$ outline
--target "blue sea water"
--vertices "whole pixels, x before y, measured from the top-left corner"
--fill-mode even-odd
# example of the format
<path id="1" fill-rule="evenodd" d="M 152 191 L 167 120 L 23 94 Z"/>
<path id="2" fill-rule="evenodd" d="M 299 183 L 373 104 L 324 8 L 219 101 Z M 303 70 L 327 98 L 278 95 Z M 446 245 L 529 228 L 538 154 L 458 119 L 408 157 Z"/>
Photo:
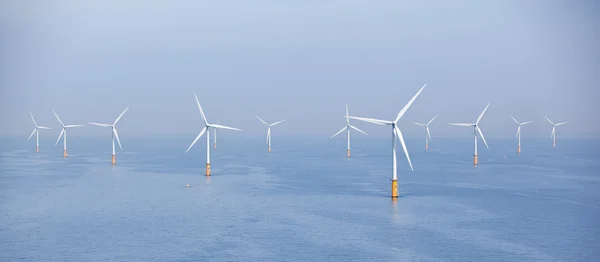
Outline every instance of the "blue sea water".
<path id="1" fill-rule="evenodd" d="M 69 138 L 69 158 L 63 159 L 61 146 L 54 147 L 52 138 L 43 138 L 40 153 L 35 153 L 35 145 L 18 139 L 2 138 L 0 146 L 0 261 L 598 261 L 600 256 L 600 139 L 559 139 L 554 149 L 549 139 L 523 140 L 523 153 L 517 156 L 514 139 L 489 139 L 490 151 L 480 146 L 480 166 L 472 166 L 472 139 L 436 138 L 426 152 L 422 139 L 409 139 L 407 143 L 415 170 L 411 171 L 400 148 L 398 152 L 398 166 L 400 198 L 396 201 L 390 200 L 391 154 L 390 139 L 369 137 L 352 140 L 352 158 L 346 159 L 345 139 L 273 137 L 273 152 L 269 154 L 262 138 L 244 139 L 229 135 L 212 152 L 212 177 L 204 177 L 206 147 L 204 138 L 188 153 L 184 153 L 193 138 L 129 138 L 121 135 L 125 152 L 117 152 L 117 167 L 110 164 L 110 138 Z"/>

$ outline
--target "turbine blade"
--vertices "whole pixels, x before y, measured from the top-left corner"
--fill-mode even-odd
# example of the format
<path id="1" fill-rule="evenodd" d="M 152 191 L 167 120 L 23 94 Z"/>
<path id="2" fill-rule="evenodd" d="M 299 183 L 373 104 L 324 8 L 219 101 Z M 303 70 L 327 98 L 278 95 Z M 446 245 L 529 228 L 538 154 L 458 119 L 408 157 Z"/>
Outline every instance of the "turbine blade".
<path id="1" fill-rule="evenodd" d="M 205 122 L 205 125 L 208 125 L 208 122 L 206 117 L 200 104 L 196 94 L 194 94 L 198 107 L 204 122 Z"/>
<path id="2" fill-rule="evenodd" d="M 410 158 L 410 157 L 407 150 L 403 136 L 400 130 L 396 125 L 395 127 L 396 133 L 400 141 L 407 159 L 410 166 L 412 171 L 414 171 Z"/>
<path id="3" fill-rule="evenodd" d="M 269 124 L 267 124 L 264 120 L 263 121 L 260 117 L 256 116 L 261 122 L 267 126 L 269 126 Z"/>
<path id="4" fill-rule="evenodd" d="M 37 127 L 37 124 L 31 112 L 30 111 L 30 115 L 32 119 L 35 126 Z"/>
<path id="5" fill-rule="evenodd" d="M 509 115 L 516 124 L 519 125 L 520 124 L 513 116 L 509 114 Z"/>
<path id="6" fill-rule="evenodd" d="M 428 129 L 428 125 L 426 128 L 427 134 L 429 138 L 430 143 L 432 141 L 429 128 Z"/>
<path id="7" fill-rule="evenodd" d="M 484 114 L 488 108 L 491 103 L 490 101 L 485 108 L 477 119 L 476 124 L 478 124 L 482 118 Z"/>
<path id="8" fill-rule="evenodd" d="M 62 126 L 64 127 L 65 125 L 64 124 L 60 119 L 55 111 L 53 109 L 53 112 L 55 116 L 61 125 Z"/>
<path id="9" fill-rule="evenodd" d="M 349 114 L 348 110 L 348 106 L 346 103 L 346 117 L 347 125 L 349 125 L 349 117 L 348 119 Z"/>
<path id="10" fill-rule="evenodd" d="M 34 128 L 33 132 L 31 134 L 27 140 L 28 142 L 31 138 L 35 133 L 37 129 L 38 128 Z"/>
<path id="11" fill-rule="evenodd" d="M 122 151 L 123 151 L 119 138 L 116 128 L 115 129 L 114 125 L 112 129 L 114 133 L 117 140 L 119 146 L 121 150 Z"/>
<path id="12" fill-rule="evenodd" d="M 370 118 L 358 117 L 348 116 L 347 118 L 355 119 L 358 120 L 371 123 L 377 124 L 381 125 L 392 124 L 393 122 L 385 120 L 374 119 Z"/>
<path id="13" fill-rule="evenodd" d="M 569 123 L 567 122 L 560 122 L 562 123 L 557 123 L 556 126 L 558 126 L 563 125 Z"/>
<path id="14" fill-rule="evenodd" d="M 411 122 L 417 125 L 426 127 L 427 125 L 416 122 Z"/>
<path id="15" fill-rule="evenodd" d="M 60 140 L 60 139 L 63 135 L 65 129 L 63 128 L 60 133 L 58 138 L 55 144 L 55 147 L 57 145 Z"/>
<path id="16" fill-rule="evenodd" d="M 338 135 L 342 132 L 346 130 L 348 127 L 349 126 L 346 126 L 344 127 L 332 136 L 331 135 L 330 139 L 333 138 Z"/>
<path id="17" fill-rule="evenodd" d="M 92 122 L 88 122 L 89 124 L 102 127 L 109 127 L 112 125 L 104 124 L 96 123 Z"/>
<path id="18" fill-rule="evenodd" d="M 427 126 L 430 125 L 439 114 L 436 114 L 427 124 Z"/>
<path id="19" fill-rule="evenodd" d="M 468 127 L 472 127 L 476 125 L 475 124 L 465 123 L 449 123 L 449 125 L 460 126 Z"/>
<path id="20" fill-rule="evenodd" d="M 555 134 L 556 127 L 554 125 L 553 127 L 551 135 L 551 138 L 554 138 Z"/>
<path id="21" fill-rule="evenodd" d="M 286 120 L 283 120 L 276 122 L 270 125 L 270 126 L 274 126 L 281 123 L 285 121 Z"/>
<path id="22" fill-rule="evenodd" d="M 67 125 L 63 127 L 67 128 L 78 127 L 82 127 L 86 125 Z"/>
<path id="23" fill-rule="evenodd" d="M 44 129 L 49 130 L 53 128 L 51 128 L 42 126 L 38 126 L 38 129 Z"/>
<path id="24" fill-rule="evenodd" d="M 529 121 L 521 123 L 521 125 L 525 125 L 533 122 L 535 121 Z"/>
<path id="25" fill-rule="evenodd" d="M 351 128 L 366 135 L 369 135 L 367 133 L 355 127 L 350 125 L 350 129 Z"/>
<path id="26" fill-rule="evenodd" d="M 477 126 L 476 128 L 482 139 L 487 148 L 489 149 L 489 147 L 480 128 Z"/>
<path id="27" fill-rule="evenodd" d="M 422 91 L 426 86 L 428 84 L 425 84 L 412 98 L 402 109 L 398 114 L 395 120 L 394 119 L 394 123 L 397 123 L 398 121 L 405 113 L 415 100 Z"/>
<path id="28" fill-rule="evenodd" d="M 225 126 L 224 125 L 212 124 L 213 125 L 209 125 L 212 127 L 226 129 L 238 131 L 241 131 L 241 129 Z"/>
<path id="29" fill-rule="evenodd" d="M 125 110 L 120 114 L 118 118 L 114 121 L 113 126 L 117 124 L 117 123 L 128 109 L 129 107 L 128 105 Z"/>
<path id="30" fill-rule="evenodd" d="M 549 119 L 549 118 L 545 116 L 545 117 L 548 121 L 549 122 L 553 125 L 555 124 Z"/>
<path id="31" fill-rule="evenodd" d="M 192 143 L 186 151 L 186 154 L 194 145 L 202 136 L 206 131 L 207 127 L 204 127 L 199 134 Z"/>

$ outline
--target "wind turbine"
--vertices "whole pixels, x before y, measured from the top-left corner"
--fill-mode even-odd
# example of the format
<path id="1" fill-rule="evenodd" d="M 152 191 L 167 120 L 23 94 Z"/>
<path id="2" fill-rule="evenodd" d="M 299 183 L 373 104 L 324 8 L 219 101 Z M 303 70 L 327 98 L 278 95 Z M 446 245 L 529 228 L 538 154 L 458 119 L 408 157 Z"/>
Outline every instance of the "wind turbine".
<path id="1" fill-rule="evenodd" d="M 397 125 L 398 121 L 402 117 L 418 96 L 426 86 L 426 83 L 412 98 L 397 115 L 393 121 L 368 118 L 348 116 L 350 118 L 367 122 L 380 125 L 390 125 L 392 128 L 392 149 L 393 163 L 392 192 L 392 199 L 398 198 L 397 178 L 396 151 L 396 135 L 401 143 L 409 164 L 413 171 L 413 167 L 401 132 Z"/>
<path id="2" fill-rule="evenodd" d="M 218 132 L 217 128 L 215 128 L 213 127 L 214 132 L 215 130 L 214 135 L 214 141 L 213 146 L 214 144 L 214 149 L 218 148 L 217 147 L 217 132 Z M 217 122 L 218 125 L 219 121 L 219 119 Z"/>
<path id="3" fill-rule="evenodd" d="M 241 129 L 225 126 L 217 124 L 209 124 L 201 106 L 197 97 L 196 94 L 194 94 L 197 104 L 204 122 L 205 126 L 186 151 L 186 153 L 192 148 L 197 141 L 201 138 L 204 133 L 206 133 L 206 145 L 207 151 L 206 172 L 206 176 L 210 176 L 210 130 L 208 129 L 212 128 L 219 129 L 217 128 L 226 129 L 240 131 L 241 131 Z"/>
<path id="4" fill-rule="evenodd" d="M 82 127 L 85 125 L 64 125 L 64 124 L 60 119 L 55 111 L 53 111 L 54 114 L 61 125 L 62 127 L 62 129 L 58 138 L 55 144 L 55 146 L 57 145 L 64 133 L 63 144 L 63 154 L 64 158 L 67 158 L 68 157 L 67 150 L 67 128 L 78 127 Z"/>
<path id="5" fill-rule="evenodd" d="M 557 146 L 556 145 L 556 127 L 562 125 L 569 123 L 567 122 L 563 122 L 554 124 L 549 118 L 545 116 L 545 117 L 553 126 L 552 130 L 551 137 L 553 141 L 553 147 Z"/>
<path id="6" fill-rule="evenodd" d="M 90 122 L 87 122 L 90 124 L 103 127 L 110 127 L 112 130 L 112 165 L 116 165 L 115 148 L 115 137 L 122 152 L 122 148 L 118 135 L 118 133 L 115 126 L 127 110 L 128 110 L 129 106 L 126 107 L 126 108 L 119 116 L 114 122 L 112 125 L 106 124 L 102 124 Z"/>
<path id="7" fill-rule="evenodd" d="M 518 140 L 518 151 L 519 155 L 521 152 L 521 132 L 520 134 L 521 126 L 524 125 L 534 122 L 533 121 L 529 121 L 523 122 L 521 123 L 516 120 L 512 115 L 509 115 L 514 121 L 518 126 L 516 136 Z"/>
<path id="8" fill-rule="evenodd" d="M 434 120 L 438 115 L 437 113 L 427 124 L 422 124 L 417 122 L 413 122 L 414 124 L 425 127 L 426 131 L 426 132 L 425 139 L 426 137 L 425 143 L 425 147 L 427 151 L 428 147 L 428 143 L 431 142 L 431 137 L 430 132 L 428 127 Z"/>
<path id="9" fill-rule="evenodd" d="M 268 146 L 268 151 L 270 154 L 271 150 L 271 127 L 276 125 L 280 123 L 286 121 L 284 120 L 283 120 L 270 124 L 267 123 L 259 117 L 257 116 L 256 116 L 260 121 L 268 127 L 267 132 L 266 142 Z"/>
<path id="10" fill-rule="evenodd" d="M 474 165 L 478 165 L 478 148 L 477 144 L 478 140 L 477 141 L 478 134 L 480 135 L 486 147 L 486 148 L 490 149 L 489 148 L 482 132 L 478 125 L 487 109 L 491 103 L 490 101 L 483 111 L 479 116 L 474 124 L 472 123 L 450 123 L 450 125 L 472 127 L 474 128 L 474 141 L 475 145 L 474 154 L 474 159 L 473 161 Z"/>
<path id="11" fill-rule="evenodd" d="M 35 126 L 35 128 L 33 132 L 31 134 L 27 140 L 28 142 L 35 133 L 36 135 L 36 152 L 39 152 L 39 129 L 53 129 L 51 128 L 42 126 L 38 126 L 33 116 L 30 111 L 30 115 L 32 119 Z"/>
<path id="12" fill-rule="evenodd" d="M 346 126 L 333 135 L 330 139 L 333 138 L 345 130 L 347 131 L 347 158 L 350 158 L 351 153 L 350 148 L 350 129 L 353 129 L 366 135 L 368 135 L 367 133 L 349 124 L 348 106 L 346 104 L 346 122 L 347 122 Z"/>

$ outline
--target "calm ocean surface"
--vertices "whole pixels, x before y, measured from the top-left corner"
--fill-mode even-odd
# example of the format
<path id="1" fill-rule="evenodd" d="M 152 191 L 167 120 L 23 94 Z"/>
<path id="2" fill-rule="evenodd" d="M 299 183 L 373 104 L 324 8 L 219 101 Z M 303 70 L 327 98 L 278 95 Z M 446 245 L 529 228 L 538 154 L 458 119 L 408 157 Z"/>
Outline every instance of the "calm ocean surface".
<path id="1" fill-rule="evenodd" d="M 212 153 L 212 177 L 204 177 L 206 147 L 204 138 L 188 153 L 184 153 L 196 134 L 182 138 L 131 138 L 121 135 L 125 152 L 117 152 L 117 167 L 110 165 L 110 137 L 92 138 L 69 137 L 69 158 L 62 159 L 62 146 L 53 146 L 56 136 L 41 137 L 41 153 L 35 153 L 35 141 L 26 142 L 22 137 L 0 139 L 0 261 L 600 261 L 600 140 L 558 138 L 556 148 L 552 148 L 550 139 L 523 140 L 522 154 L 517 156 L 515 139 L 489 139 L 490 151 L 480 146 L 480 166 L 472 167 L 472 139 L 453 139 L 435 138 L 428 151 L 424 150 L 423 139 L 409 139 L 407 143 L 415 170 L 411 172 L 400 146 L 398 153 L 399 197 L 397 203 L 390 200 L 391 157 L 390 138 L 354 138 L 351 159 L 346 159 L 345 139 L 273 137 L 273 152 L 268 155 L 263 136 L 244 140 L 228 132 Z"/>

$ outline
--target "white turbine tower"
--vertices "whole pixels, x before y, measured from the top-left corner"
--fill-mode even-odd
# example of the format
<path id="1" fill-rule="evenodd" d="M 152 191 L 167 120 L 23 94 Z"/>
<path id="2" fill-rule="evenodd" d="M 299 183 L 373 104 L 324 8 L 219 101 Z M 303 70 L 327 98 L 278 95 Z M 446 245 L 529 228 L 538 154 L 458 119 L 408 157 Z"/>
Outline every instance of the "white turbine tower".
<path id="1" fill-rule="evenodd" d="M 233 128 L 234 127 L 229 127 L 217 124 L 209 124 L 201 106 L 197 97 L 195 93 L 194 95 L 203 120 L 205 125 L 205 127 L 201 130 L 199 134 L 192 143 L 186 151 L 186 153 L 192 148 L 197 141 L 201 138 L 204 133 L 206 133 L 206 145 L 207 151 L 206 172 L 206 176 L 210 176 L 210 128 L 223 129 L 227 129 L 232 130 L 241 131 L 241 129 Z"/>
<path id="2" fill-rule="evenodd" d="M 55 144 L 55 146 L 57 145 L 60 140 L 60 139 L 64 134 L 63 143 L 63 154 L 64 158 L 67 158 L 68 157 L 67 150 L 67 128 L 78 127 L 82 127 L 85 125 L 64 125 L 64 124 L 60 119 L 55 111 L 53 111 L 54 114 L 61 125 L 62 127 L 62 129 L 58 138 Z"/>
<path id="3" fill-rule="evenodd" d="M 36 152 L 39 152 L 39 129 L 46 129 L 48 130 L 53 128 L 51 128 L 42 126 L 38 126 L 32 114 L 30 112 L 30 115 L 32 119 L 35 126 L 35 128 L 33 132 L 31 134 L 27 140 L 28 142 L 35 133 L 36 135 Z"/>
<path id="4" fill-rule="evenodd" d="M 115 137 L 121 150 L 122 151 L 123 151 L 118 135 L 118 133 L 115 126 L 127 110 L 128 110 L 129 106 L 126 107 L 126 108 L 119 116 L 114 122 L 112 125 L 106 124 L 102 124 L 90 122 L 87 122 L 90 124 L 102 127 L 110 127 L 112 131 L 112 165 L 116 165 L 115 148 Z"/>
<path id="5" fill-rule="evenodd" d="M 284 120 L 283 120 L 270 124 L 267 123 L 259 117 L 257 116 L 256 116 L 260 121 L 268 127 L 267 132 L 266 142 L 268 146 L 268 151 L 270 154 L 271 150 L 271 127 L 276 125 L 280 123 L 286 121 Z"/>
<path id="6" fill-rule="evenodd" d="M 516 135 L 518 142 L 518 154 L 522 153 L 521 152 L 521 126 L 524 125 L 528 124 L 533 122 L 534 121 L 529 121 L 523 122 L 521 123 L 516 120 L 512 115 L 509 115 L 518 126 Z"/>
<path id="7" fill-rule="evenodd" d="M 438 115 L 437 113 L 427 124 L 422 124 L 417 122 L 413 122 L 414 124 L 425 127 L 426 131 L 425 138 L 425 148 L 427 151 L 428 147 L 428 143 L 431 142 L 431 137 L 429 129 L 429 126 L 434 120 Z"/>
<path id="8" fill-rule="evenodd" d="M 351 125 L 350 126 L 349 119 L 348 111 L 348 107 L 346 104 L 346 122 L 347 122 L 346 126 L 333 135 L 330 139 L 333 138 L 339 134 L 344 131 L 347 131 L 347 158 L 350 158 L 351 153 L 350 148 L 350 129 L 353 129 L 366 135 L 368 135 L 367 133 Z"/>
<path id="9" fill-rule="evenodd" d="M 553 126 L 552 130 L 551 137 L 553 141 L 553 147 L 557 146 L 556 145 L 556 127 L 562 125 L 566 124 L 569 122 L 554 123 L 547 117 L 545 115 L 545 117 Z"/>
<path id="10" fill-rule="evenodd" d="M 392 170 L 393 174 L 392 179 L 392 199 L 398 198 L 397 178 L 396 151 L 396 135 L 401 143 L 409 164 L 412 171 L 413 169 L 412 164 L 401 132 L 397 125 L 398 121 L 402 117 L 418 96 L 426 86 L 426 83 L 412 98 L 397 115 L 395 120 L 391 121 L 387 120 L 383 120 L 368 118 L 347 116 L 350 118 L 363 121 L 380 125 L 390 125 L 392 129 L 392 146 L 393 166 Z"/>
<path id="11" fill-rule="evenodd" d="M 478 140 L 477 141 L 478 134 L 480 135 L 486 147 L 486 148 L 490 149 L 489 148 L 482 132 L 478 125 L 487 109 L 491 103 L 490 101 L 488 104 L 480 115 L 475 123 L 450 123 L 450 125 L 472 127 L 474 128 L 474 143 L 475 147 L 474 152 L 474 159 L 473 161 L 474 165 L 478 165 L 478 148 L 477 144 Z"/>

